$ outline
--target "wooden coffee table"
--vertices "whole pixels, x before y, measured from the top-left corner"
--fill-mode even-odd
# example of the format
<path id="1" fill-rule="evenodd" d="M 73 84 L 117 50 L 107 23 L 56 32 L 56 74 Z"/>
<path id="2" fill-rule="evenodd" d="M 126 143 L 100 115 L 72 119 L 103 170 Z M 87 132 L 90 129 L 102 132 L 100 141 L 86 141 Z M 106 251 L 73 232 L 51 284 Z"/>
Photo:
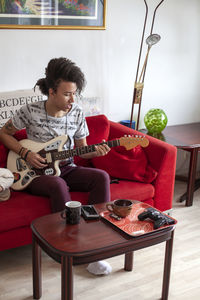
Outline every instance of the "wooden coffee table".
<path id="1" fill-rule="evenodd" d="M 52 258 L 61 264 L 61 300 L 73 300 L 73 265 L 89 263 L 123 254 L 125 255 L 124 271 L 132 271 L 133 263 L 133 251 L 154 245 L 162 242 L 166 242 L 164 269 L 162 291 L 162 300 L 168 299 L 171 263 L 172 255 L 173 239 L 175 226 L 166 227 L 164 230 L 154 231 L 146 235 L 136 237 L 132 237 L 124 233 L 101 218 L 100 220 L 86 221 L 81 217 L 81 222 L 77 225 L 66 225 L 64 220 L 60 217 L 60 213 L 56 213 L 50 215 L 44 216 L 37 219 L 32 222 L 31 226 L 33 237 L 33 295 L 34 299 L 40 299 L 42 295 L 41 280 L 41 248 Z M 99 212 L 105 210 L 105 204 L 94 205 Z"/>

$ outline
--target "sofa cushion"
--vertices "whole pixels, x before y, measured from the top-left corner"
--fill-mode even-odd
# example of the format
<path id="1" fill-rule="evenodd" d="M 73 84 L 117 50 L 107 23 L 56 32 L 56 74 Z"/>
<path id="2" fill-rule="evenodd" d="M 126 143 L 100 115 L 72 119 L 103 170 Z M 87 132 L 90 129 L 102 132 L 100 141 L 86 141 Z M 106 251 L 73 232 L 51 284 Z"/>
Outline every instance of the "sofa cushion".
<path id="1" fill-rule="evenodd" d="M 157 177 L 157 173 L 149 164 L 147 158 L 143 149 L 139 146 L 138 146 L 131 150 L 127 150 L 121 146 L 117 146 L 119 147 L 112 148 L 109 153 L 105 156 L 97 157 L 92 159 L 92 162 L 96 168 L 102 169 L 108 172 L 112 177 L 126 179 L 130 180 L 134 180 L 145 183 L 150 183 Z"/>
<path id="2" fill-rule="evenodd" d="M 148 202 L 148 204 L 153 205 L 153 199 L 155 195 L 155 187 L 151 184 L 136 182 L 125 180 L 119 180 L 118 183 L 113 183 L 110 185 L 111 197 L 111 201 L 121 198 Z M 70 192 L 71 197 L 73 201 L 80 201 L 81 198 L 81 204 L 88 204 L 88 199 L 89 193 L 75 192 Z"/>
<path id="3" fill-rule="evenodd" d="M 89 136 L 87 137 L 87 141 L 88 145 L 95 144 L 102 142 L 103 139 L 107 140 L 109 135 L 110 128 L 110 124 L 109 121 L 105 115 L 97 115 L 99 116 L 94 116 L 86 117 L 87 124 L 89 129 Z"/>
<path id="4" fill-rule="evenodd" d="M 25 226 L 29 226 L 33 219 L 34 219 L 47 214 L 51 212 L 50 207 L 50 202 L 48 198 L 40 196 L 36 196 L 28 194 L 24 191 L 11 191 L 11 198 L 7 201 L 1 202 L 0 209 L 0 232 L 4 231 L 8 231 L 14 229 Z"/>
<path id="5" fill-rule="evenodd" d="M 110 125 L 109 121 L 105 115 L 96 115 L 98 116 L 94 116 L 86 117 L 86 121 L 88 126 L 89 131 L 89 135 L 87 138 L 87 144 L 90 145 L 100 143 L 103 141 L 101 140 L 108 140 Z M 85 159 L 78 157 L 76 157 L 74 158 L 75 164 L 80 165 L 87 167 L 91 167 L 91 165 L 90 160 Z"/>
<path id="6" fill-rule="evenodd" d="M 119 183 L 113 183 L 110 185 L 111 193 L 111 201 L 121 198 L 134 200 L 143 201 L 147 199 L 152 199 L 155 195 L 155 187 L 151 184 L 136 182 L 125 180 L 119 180 Z"/>

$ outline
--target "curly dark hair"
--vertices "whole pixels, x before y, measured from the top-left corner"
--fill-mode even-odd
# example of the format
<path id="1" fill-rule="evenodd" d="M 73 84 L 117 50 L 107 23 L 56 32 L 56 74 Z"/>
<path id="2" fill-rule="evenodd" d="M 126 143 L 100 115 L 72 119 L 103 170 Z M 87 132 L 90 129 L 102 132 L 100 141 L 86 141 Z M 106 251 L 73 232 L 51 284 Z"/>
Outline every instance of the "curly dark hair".
<path id="1" fill-rule="evenodd" d="M 66 81 L 76 83 L 77 87 L 77 92 L 80 94 L 84 87 L 86 83 L 84 74 L 83 73 L 80 68 L 75 65 L 72 61 L 63 57 L 59 57 L 61 58 L 55 58 L 50 60 L 45 70 L 45 72 L 46 78 L 42 78 L 37 81 L 35 87 L 38 86 L 42 93 L 43 94 L 47 96 L 49 95 L 49 88 L 52 88 L 56 93 L 58 85 L 62 81 Z"/>

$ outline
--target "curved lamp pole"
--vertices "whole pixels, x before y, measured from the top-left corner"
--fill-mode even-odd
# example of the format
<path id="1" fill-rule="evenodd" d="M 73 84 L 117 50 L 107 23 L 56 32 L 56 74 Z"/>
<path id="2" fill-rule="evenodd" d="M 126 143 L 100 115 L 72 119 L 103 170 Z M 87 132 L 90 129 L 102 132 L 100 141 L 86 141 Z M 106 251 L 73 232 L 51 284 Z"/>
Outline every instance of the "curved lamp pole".
<path id="1" fill-rule="evenodd" d="M 156 13 L 158 8 L 162 3 L 165 0 L 161 0 L 154 10 L 150 34 L 147 38 L 146 41 L 147 47 L 148 45 L 147 51 L 143 65 L 140 75 L 139 80 L 138 79 L 140 64 L 145 33 L 148 14 L 148 6 L 146 0 L 144 0 L 145 6 L 145 16 L 142 35 L 139 54 L 135 81 L 133 95 L 132 105 L 130 121 L 130 127 L 132 128 L 133 117 L 134 107 L 135 104 L 139 104 L 138 113 L 137 117 L 136 130 L 138 130 L 140 115 L 141 104 L 143 88 L 144 86 L 144 81 L 149 54 L 151 47 L 159 41 L 161 37 L 157 34 L 152 34 L 153 30 Z"/>

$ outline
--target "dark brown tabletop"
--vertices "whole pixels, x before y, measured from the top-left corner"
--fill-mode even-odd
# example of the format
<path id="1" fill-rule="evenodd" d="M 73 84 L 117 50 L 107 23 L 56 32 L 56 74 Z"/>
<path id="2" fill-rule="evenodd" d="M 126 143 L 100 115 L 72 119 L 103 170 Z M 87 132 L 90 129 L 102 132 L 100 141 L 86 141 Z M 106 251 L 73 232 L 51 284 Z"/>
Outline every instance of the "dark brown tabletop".
<path id="1" fill-rule="evenodd" d="M 94 262 L 97 255 L 104 257 L 106 252 L 107 254 L 114 249 L 116 253 L 124 253 L 126 248 L 130 247 L 130 244 L 138 244 L 138 246 L 157 243 L 158 239 L 162 240 L 168 230 L 170 235 L 171 227 L 160 231 L 155 231 L 147 235 L 136 237 L 131 237 L 124 233 L 119 229 L 115 228 L 107 222 L 102 220 L 86 221 L 82 218 L 79 224 L 73 225 L 65 224 L 65 220 L 61 218 L 60 213 L 55 213 L 57 214 L 47 215 L 33 221 L 32 226 L 33 233 L 39 238 L 43 245 L 47 246 L 48 250 L 47 251 L 55 260 L 60 261 L 54 257 L 53 253 L 57 253 L 60 255 L 66 255 L 73 256 L 74 264 L 92 262 L 92 257 L 94 254 Z M 105 205 L 100 204 L 95 206 L 99 212 L 105 209 Z"/>
<path id="2" fill-rule="evenodd" d="M 171 126 L 167 126 L 160 135 L 155 136 L 155 137 L 175 146 L 178 148 L 184 148 L 182 147 L 189 148 L 196 148 L 200 147 L 200 124 L 199 122 L 197 123 L 192 123 L 176 125 Z M 147 129 L 142 129 L 141 132 L 146 133 L 153 136 L 152 134 L 147 133 Z"/>

